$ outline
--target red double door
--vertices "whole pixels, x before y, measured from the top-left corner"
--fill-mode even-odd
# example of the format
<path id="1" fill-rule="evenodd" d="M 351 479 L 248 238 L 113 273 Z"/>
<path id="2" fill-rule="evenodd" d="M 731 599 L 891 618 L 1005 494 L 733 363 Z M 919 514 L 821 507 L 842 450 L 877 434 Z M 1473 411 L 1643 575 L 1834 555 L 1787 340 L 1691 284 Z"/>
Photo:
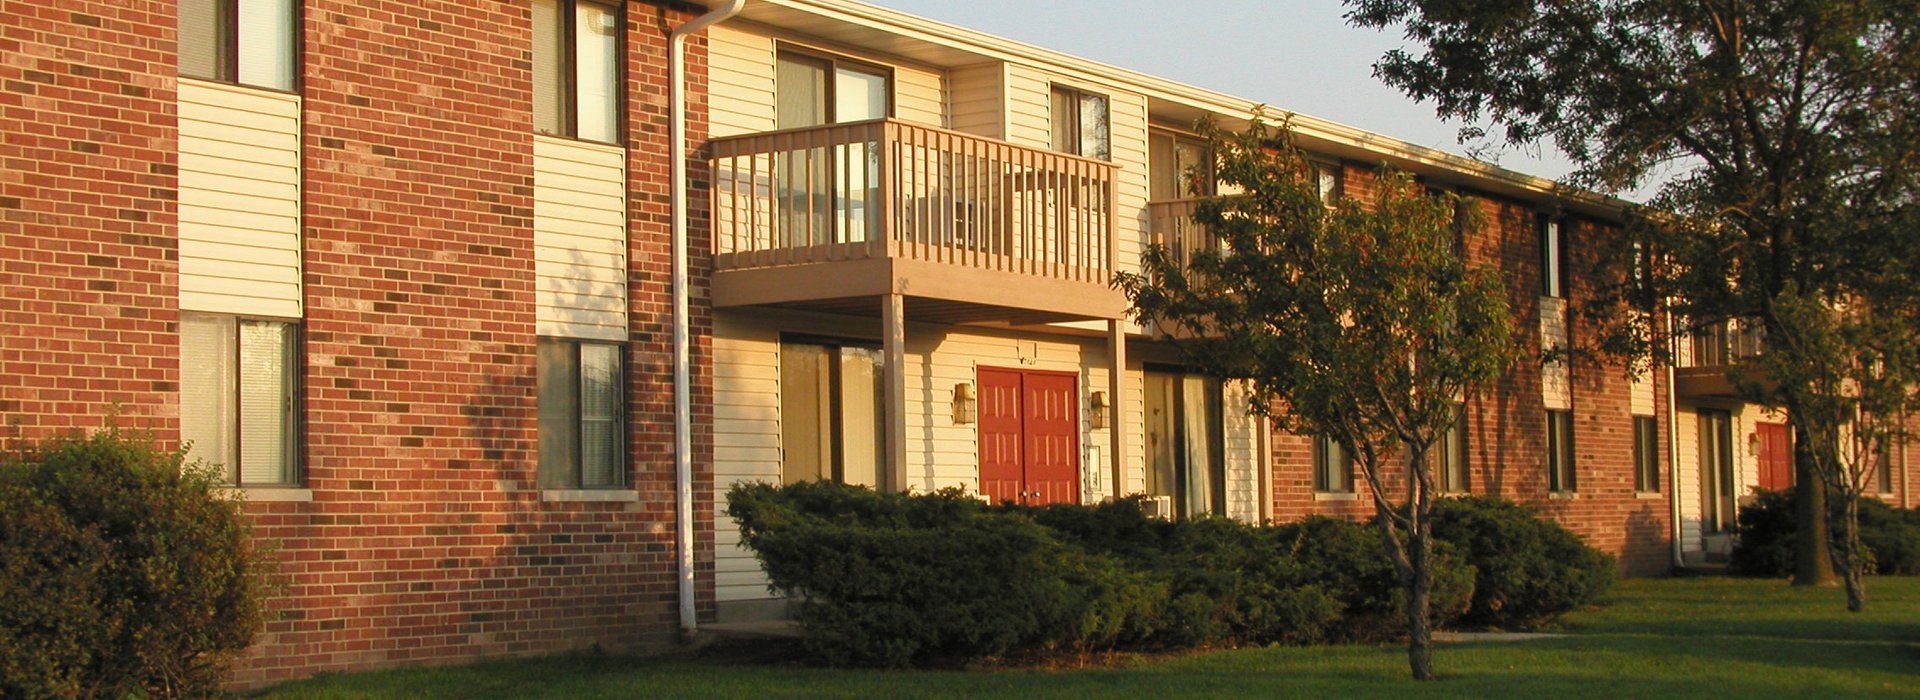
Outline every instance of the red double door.
<path id="1" fill-rule="evenodd" d="M 1076 503 L 1079 499 L 1078 479 L 1079 459 L 1076 374 L 982 367 L 978 369 L 978 439 L 982 492 L 995 502 L 1010 501 L 1027 504 Z"/>

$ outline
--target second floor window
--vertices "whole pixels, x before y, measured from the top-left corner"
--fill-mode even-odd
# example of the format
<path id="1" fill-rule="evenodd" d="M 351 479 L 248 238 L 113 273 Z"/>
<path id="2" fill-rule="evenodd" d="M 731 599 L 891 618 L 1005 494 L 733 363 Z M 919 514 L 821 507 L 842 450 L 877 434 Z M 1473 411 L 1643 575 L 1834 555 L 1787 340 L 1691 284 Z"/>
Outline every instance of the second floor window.
<path id="1" fill-rule="evenodd" d="M 619 11 L 615 5 L 589 0 L 533 0 L 533 98 L 535 129 L 538 133 L 609 143 L 618 143 L 621 110 L 620 69 L 621 24 Z"/>
<path id="2" fill-rule="evenodd" d="M 1106 97 L 1062 86 L 1053 86 L 1051 93 L 1052 150 L 1103 160 L 1110 160 L 1110 134 L 1108 101 Z"/>
<path id="3" fill-rule="evenodd" d="M 178 50 L 179 72 L 182 76 L 281 90 L 294 90 L 296 69 L 295 51 L 298 14 L 296 0 L 181 0 L 178 11 Z"/>
<path id="4" fill-rule="evenodd" d="M 1561 222 L 1541 214 L 1537 222 L 1540 244 L 1542 280 L 1541 296 L 1552 297 L 1566 297 L 1565 282 L 1565 239 Z"/>
<path id="5" fill-rule="evenodd" d="M 1540 296 L 1545 297 L 1565 297 L 1567 293 L 1567 236 L 1561 233 L 1561 223 L 1542 214 L 1538 228 L 1540 228 Z"/>

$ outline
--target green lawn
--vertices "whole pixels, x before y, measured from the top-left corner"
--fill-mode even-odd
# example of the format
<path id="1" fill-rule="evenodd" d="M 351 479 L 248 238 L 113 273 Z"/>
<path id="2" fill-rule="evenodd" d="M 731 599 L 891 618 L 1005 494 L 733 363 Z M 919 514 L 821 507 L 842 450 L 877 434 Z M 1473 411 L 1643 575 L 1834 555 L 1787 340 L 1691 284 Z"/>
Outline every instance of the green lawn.
<path id="1" fill-rule="evenodd" d="M 1714 578 L 1623 581 L 1599 608 L 1566 617 L 1561 628 L 1569 637 L 1531 641 L 1443 645 L 1436 655 L 1443 681 L 1418 685 L 1408 679 L 1402 646 L 1280 648 L 1240 650 L 1134 664 L 1130 667 L 1059 671 L 895 672 L 814 669 L 786 663 L 565 657 L 320 678 L 281 686 L 263 694 L 269 698 L 625 698 L 875 698 L 998 696 L 1082 700 L 1095 697 L 1529 697 L 1557 700 L 1578 697 L 1824 697 L 1920 695 L 1920 578 L 1870 580 L 1868 613 L 1848 615 L 1840 591 L 1792 589 L 1783 582 Z"/>

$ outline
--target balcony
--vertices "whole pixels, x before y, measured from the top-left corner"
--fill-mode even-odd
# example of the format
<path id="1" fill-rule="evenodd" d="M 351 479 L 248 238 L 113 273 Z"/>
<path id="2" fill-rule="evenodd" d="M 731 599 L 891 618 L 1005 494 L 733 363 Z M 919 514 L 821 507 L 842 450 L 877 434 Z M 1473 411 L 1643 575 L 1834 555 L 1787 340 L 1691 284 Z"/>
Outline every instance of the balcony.
<path id="1" fill-rule="evenodd" d="M 721 138 L 710 141 L 713 229 L 713 291 L 715 307 L 774 306 L 866 315 L 877 313 L 886 297 L 899 296 L 906 318 L 932 322 L 1024 324 L 1123 317 L 1125 296 L 1109 286 L 1117 265 L 1113 164 L 891 119 L 884 119 Z"/>
<path id="2" fill-rule="evenodd" d="M 1678 397 L 1686 399 L 1738 399 L 1737 381 L 1752 379 L 1765 383 L 1768 379 L 1758 376 L 1746 376 L 1752 369 L 1742 361 L 1756 357 L 1763 351 L 1764 343 L 1760 328 L 1742 325 L 1737 328 L 1729 321 L 1694 330 L 1688 339 L 1689 349 L 1678 359 L 1675 369 L 1674 388 Z"/>

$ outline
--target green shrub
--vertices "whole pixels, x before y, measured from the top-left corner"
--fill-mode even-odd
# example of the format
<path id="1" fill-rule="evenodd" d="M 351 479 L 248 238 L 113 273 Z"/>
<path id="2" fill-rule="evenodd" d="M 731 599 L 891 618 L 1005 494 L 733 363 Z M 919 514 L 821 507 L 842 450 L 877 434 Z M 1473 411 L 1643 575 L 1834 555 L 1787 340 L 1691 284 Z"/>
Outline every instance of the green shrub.
<path id="1" fill-rule="evenodd" d="M 1778 492 L 1760 491 L 1751 502 L 1740 507 L 1737 539 L 1729 560 L 1729 570 L 1743 575 L 1763 577 L 1781 577 L 1791 575 L 1795 567 L 1794 536 L 1797 531 L 1792 488 Z M 1881 575 L 1920 575 L 1920 510 L 1897 508 L 1867 496 L 1859 501 L 1859 525 L 1869 570 Z M 1833 532 L 1838 533 L 1838 519 L 1831 526 Z"/>
<path id="2" fill-rule="evenodd" d="M 1435 502 L 1432 513 L 1435 537 L 1446 542 L 1476 570 L 1472 603 L 1460 620 L 1463 624 L 1527 629 L 1594 601 L 1613 581 L 1615 566 L 1613 557 L 1590 547 L 1558 523 L 1541 518 L 1533 509 L 1502 499 L 1487 497 L 1444 498 Z"/>
<path id="3" fill-rule="evenodd" d="M 220 496 L 215 480 L 202 469 L 182 469 L 179 457 L 111 430 L 86 437 L 52 439 L 0 461 L 0 650 L 0 697 L 57 697 L 198 696 L 217 693 L 227 664 L 249 644 L 263 623 L 269 559 L 250 542 L 239 504 Z"/>
<path id="4" fill-rule="evenodd" d="M 1132 497 L 1090 506 L 1055 505 L 1039 508 L 1001 507 L 1033 514 L 1034 519 L 1079 548 L 1118 559 L 1128 567 L 1165 584 L 1169 590 L 1168 608 L 1145 629 L 1134 630 L 1133 640 L 1164 648 L 1271 643 L 1306 643 L 1323 640 L 1340 615 L 1340 604 L 1325 587 L 1310 579 L 1271 530 L 1220 517 L 1200 517 L 1171 522 L 1145 515 L 1140 497 Z"/>
<path id="5" fill-rule="evenodd" d="M 956 491 L 917 496 L 877 493 L 857 487 L 817 482 L 786 486 L 740 485 L 729 496 L 729 513 L 741 523 L 743 539 L 758 555 L 773 587 L 794 599 L 807 648 L 827 663 L 891 667 L 946 665 L 1029 650 L 1108 648 L 1140 628 L 1164 604 L 1165 588 L 1109 559 L 1066 546 L 1053 533 L 1021 514 L 995 510 Z"/>
<path id="6" fill-rule="evenodd" d="M 1367 643 L 1404 639 L 1406 628 L 1404 590 L 1375 525 L 1316 516 L 1272 528 L 1272 536 L 1284 543 L 1306 578 L 1332 592 L 1341 608 L 1341 619 L 1329 629 L 1329 641 Z M 1474 570 L 1453 553 L 1449 544 L 1437 540 L 1433 565 L 1433 586 L 1430 593 L 1430 614 L 1434 628 L 1448 626 L 1468 609 L 1473 594 Z"/>
<path id="7" fill-rule="evenodd" d="M 1759 491 L 1751 501 L 1740 506 L 1737 524 L 1737 538 L 1729 557 L 1728 569 L 1731 573 L 1760 577 L 1774 577 L 1790 575 L 1794 567 L 1793 537 L 1796 529 L 1792 490 Z"/>

